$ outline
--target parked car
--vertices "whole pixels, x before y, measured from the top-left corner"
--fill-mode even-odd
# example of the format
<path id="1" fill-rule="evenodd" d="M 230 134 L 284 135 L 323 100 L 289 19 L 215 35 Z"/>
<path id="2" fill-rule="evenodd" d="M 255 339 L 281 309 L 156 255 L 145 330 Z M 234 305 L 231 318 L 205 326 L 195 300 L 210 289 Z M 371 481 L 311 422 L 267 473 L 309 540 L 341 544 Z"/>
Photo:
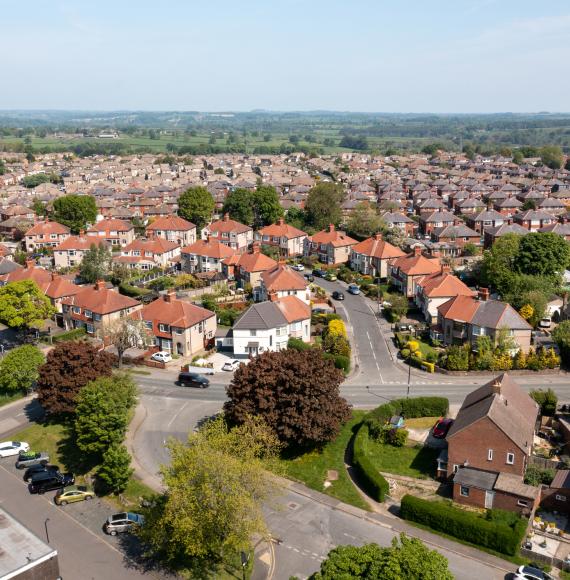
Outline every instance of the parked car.
<path id="1" fill-rule="evenodd" d="M 123 512 L 112 515 L 108 518 L 104 525 L 104 531 L 113 536 L 117 535 L 119 533 L 123 533 L 130 532 L 135 527 L 144 525 L 144 518 L 142 515 L 130 512 Z"/>
<path id="2" fill-rule="evenodd" d="M 539 322 L 539 327 L 542 328 L 550 328 L 551 326 L 552 321 L 550 317 L 543 317 Z"/>
<path id="3" fill-rule="evenodd" d="M 86 486 L 80 485 L 82 486 L 71 485 L 59 490 L 54 497 L 54 502 L 58 505 L 64 506 L 70 503 L 75 503 L 75 502 L 91 500 L 95 497 L 95 492 Z"/>
<path id="4" fill-rule="evenodd" d="M 395 330 L 398 332 L 412 332 L 414 329 L 413 325 L 406 323 L 396 323 L 395 326 Z"/>
<path id="5" fill-rule="evenodd" d="M 291 267 L 295 270 L 300 272 L 305 270 L 303 269 L 305 269 L 303 264 L 296 264 Z"/>
<path id="6" fill-rule="evenodd" d="M 514 576 L 514 580 L 553 580 L 553 577 L 545 572 L 535 567 L 521 565 L 517 570 Z"/>
<path id="7" fill-rule="evenodd" d="M 58 472 L 48 472 L 41 472 L 33 474 L 29 486 L 30 493 L 35 494 L 42 494 L 48 491 L 60 489 L 75 484 L 75 478 L 73 474 L 67 473 L 62 474 Z"/>
<path id="8" fill-rule="evenodd" d="M 449 431 L 454 422 L 454 420 L 450 418 L 440 418 L 436 423 L 433 428 L 433 437 L 439 439 L 444 439 Z"/>
<path id="9" fill-rule="evenodd" d="M 167 363 L 171 361 L 172 359 L 172 355 L 168 352 L 164 351 L 160 351 L 155 353 L 151 356 L 151 359 L 160 362 Z"/>
<path id="10" fill-rule="evenodd" d="M 324 277 L 326 281 L 336 281 L 337 279 L 337 278 L 336 274 L 332 272 L 328 272 Z"/>
<path id="11" fill-rule="evenodd" d="M 187 372 L 180 372 L 178 378 L 177 383 L 181 386 L 185 386 L 201 388 L 205 388 L 209 387 L 210 381 L 205 377 L 197 373 Z"/>
<path id="12" fill-rule="evenodd" d="M 316 277 L 324 277 L 326 273 L 324 270 L 318 269 L 313 269 L 312 274 Z"/>
<path id="13" fill-rule="evenodd" d="M 23 479 L 27 484 L 31 480 L 33 475 L 37 473 L 50 472 L 54 473 L 59 472 L 59 467 L 54 465 L 44 465 L 38 464 L 26 469 Z"/>
<path id="14" fill-rule="evenodd" d="M 21 451 L 25 452 L 29 451 L 30 447 L 27 442 L 8 441 L 0 443 L 0 458 L 3 458 L 11 456 L 18 455 Z"/>
<path id="15" fill-rule="evenodd" d="M 241 362 L 242 361 L 236 360 L 231 360 L 233 361 L 228 361 L 222 366 L 222 370 L 225 371 L 234 371 L 240 366 Z"/>
<path id="16" fill-rule="evenodd" d="M 314 282 L 315 278 L 313 274 L 309 273 L 305 273 L 304 276 L 307 280 L 309 282 Z"/>
<path id="17" fill-rule="evenodd" d="M 359 295 L 360 293 L 360 289 L 358 285 L 354 284 L 350 284 L 348 287 L 348 292 L 351 294 L 355 295 Z"/>
<path id="18" fill-rule="evenodd" d="M 345 298 L 343 293 L 339 291 L 334 291 L 332 294 L 332 298 L 336 300 L 344 300 Z"/>
<path id="19" fill-rule="evenodd" d="M 45 452 L 31 452 L 20 452 L 17 460 L 14 466 L 18 469 L 22 469 L 36 465 L 42 465 L 48 464 L 50 459 L 48 454 Z"/>

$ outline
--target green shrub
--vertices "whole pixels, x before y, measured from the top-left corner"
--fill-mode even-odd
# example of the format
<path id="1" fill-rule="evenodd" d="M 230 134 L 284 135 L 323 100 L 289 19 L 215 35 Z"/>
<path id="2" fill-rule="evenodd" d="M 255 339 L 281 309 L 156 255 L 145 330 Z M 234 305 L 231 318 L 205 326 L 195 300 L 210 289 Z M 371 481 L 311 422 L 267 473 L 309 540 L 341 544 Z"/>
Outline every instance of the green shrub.
<path id="1" fill-rule="evenodd" d="M 447 398 L 435 396 L 425 396 L 421 397 L 412 397 L 397 400 L 399 404 L 402 414 L 407 418 L 444 416 L 447 414 L 449 407 L 449 402 Z"/>
<path id="2" fill-rule="evenodd" d="M 379 502 L 383 502 L 386 496 L 389 492 L 389 486 L 387 481 L 378 471 L 367 456 L 364 445 L 365 441 L 368 437 L 368 426 L 362 423 L 358 429 L 354 440 L 353 451 L 353 466 L 358 479 L 363 488 L 370 497 Z"/>
<path id="3" fill-rule="evenodd" d="M 533 465 L 529 465 L 526 469 L 524 479 L 524 483 L 530 485 L 538 487 L 541 484 L 550 485 L 555 475 L 555 469 L 542 469 L 538 467 Z"/>
<path id="4" fill-rule="evenodd" d="M 350 357 L 339 354 L 334 356 L 334 361 L 335 367 L 342 370 L 347 374 L 350 370 Z"/>
<path id="5" fill-rule="evenodd" d="M 468 345 L 460 346 L 453 345 L 448 348 L 445 359 L 446 369 L 454 371 L 469 371 L 469 354 L 470 350 Z"/>
<path id="6" fill-rule="evenodd" d="M 410 350 L 407 348 L 403 348 L 400 352 L 402 358 L 407 359 L 410 355 Z"/>
<path id="7" fill-rule="evenodd" d="M 540 389 L 531 390 L 529 394 L 540 407 L 541 414 L 547 416 L 553 416 L 556 411 L 558 400 L 556 393 L 550 388 L 546 390 Z"/>
<path id="8" fill-rule="evenodd" d="M 308 350 L 312 348 L 311 344 L 305 342 L 301 339 L 292 337 L 288 339 L 287 347 L 298 351 L 304 351 Z"/>
<path id="9" fill-rule="evenodd" d="M 84 328 L 79 328 L 73 329 L 55 336 L 53 336 L 52 341 L 54 343 L 65 341 L 76 340 L 83 337 L 86 333 L 86 329 Z"/>
<path id="10" fill-rule="evenodd" d="M 526 522 L 515 514 L 507 516 L 500 510 L 490 510 L 484 518 L 440 501 L 430 501 L 411 496 L 406 494 L 401 501 L 400 515 L 405 519 L 419 523 L 433 529 L 450 535 L 462 540 L 509 555 L 515 555 L 518 550 L 526 529 Z"/>
<path id="11" fill-rule="evenodd" d="M 129 297 L 135 298 L 139 298 L 144 296 L 150 293 L 151 291 L 147 289 L 138 287 L 127 283 L 128 282 L 122 282 L 119 286 L 119 293 Z"/>
<path id="12" fill-rule="evenodd" d="M 388 443 L 396 447 L 402 447 L 406 445 L 408 438 L 409 434 L 408 430 L 401 428 L 396 429 L 391 429 L 388 433 Z"/>

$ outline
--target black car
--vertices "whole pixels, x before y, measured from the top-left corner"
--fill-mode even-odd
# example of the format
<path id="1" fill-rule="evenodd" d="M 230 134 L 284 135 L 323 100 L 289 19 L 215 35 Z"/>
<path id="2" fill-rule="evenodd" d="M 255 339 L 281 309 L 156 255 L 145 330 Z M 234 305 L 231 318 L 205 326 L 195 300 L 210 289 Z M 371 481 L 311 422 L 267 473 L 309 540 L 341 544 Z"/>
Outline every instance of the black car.
<path id="1" fill-rule="evenodd" d="M 208 379 L 202 375 L 197 373 L 187 372 L 180 372 L 178 378 L 177 383 L 181 386 L 195 387 L 200 388 L 205 388 L 209 387 L 210 383 Z"/>
<path id="2" fill-rule="evenodd" d="M 338 291 L 334 291 L 332 294 L 332 298 L 336 300 L 344 300 L 345 298 L 344 294 L 342 292 Z"/>
<path id="3" fill-rule="evenodd" d="M 75 479 L 72 473 L 68 473 L 62 474 L 58 472 L 45 472 L 43 473 L 37 473 L 32 476 L 31 482 L 29 485 L 29 491 L 33 494 L 42 494 L 47 491 L 56 490 L 75 484 Z"/>
<path id="4" fill-rule="evenodd" d="M 54 465 L 35 465 L 28 468 L 25 472 L 23 478 L 24 482 L 29 482 L 34 474 L 48 472 L 52 472 L 56 473 L 59 472 L 59 467 Z"/>
<path id="5" fill-rule="evenodd" d="M 312 271 L 312 275 L 318 277 L 324 277 L 326 273 L 324 270 L 319 269 L 315 269 Z"/>

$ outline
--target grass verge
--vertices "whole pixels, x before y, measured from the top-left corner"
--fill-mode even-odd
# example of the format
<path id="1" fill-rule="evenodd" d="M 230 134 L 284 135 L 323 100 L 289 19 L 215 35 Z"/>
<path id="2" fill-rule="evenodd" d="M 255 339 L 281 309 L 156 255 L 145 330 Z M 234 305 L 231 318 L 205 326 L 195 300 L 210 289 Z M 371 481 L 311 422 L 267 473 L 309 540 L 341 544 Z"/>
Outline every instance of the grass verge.
<path id="1" fill-rule="evenodd" d="M 4 406 L 10 403 L 18 400 L 24 397 L 24 394 L 20 392 L 16 392 L 18 393 L 0 393 L 0 407 Z"/>
<path id="2" fill-rule="evenodd" d="M 354 428 L 360 423 L 365 415 L 365 411 L 353 411 L 352 418 L 343 427 L 335 440 L 325 445 L 321 450 L 317 450 L 298 455 L 288 455 L 281 458 L 280 465 L 285 476 L 303 483 L 313 489 L 331 496 L 362 509 L 369 510 L 369 506 L 359 493 L 349 476 L 345 467 L 345 453 L 353 433 Z M 335 470 L 338 474 L 338 479 L 331 482 L 330 486 L 325 489 L 324 484 L 327 479 L 327 470 Z"/>

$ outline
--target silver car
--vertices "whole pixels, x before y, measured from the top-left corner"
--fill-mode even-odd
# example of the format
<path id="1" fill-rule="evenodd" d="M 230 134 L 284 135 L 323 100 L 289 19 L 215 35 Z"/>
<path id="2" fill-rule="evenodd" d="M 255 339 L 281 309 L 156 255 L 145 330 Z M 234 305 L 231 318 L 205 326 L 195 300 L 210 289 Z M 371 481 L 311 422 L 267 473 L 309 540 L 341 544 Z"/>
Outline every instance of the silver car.
<path id="1" fill-rule="evenodd" d="M 108 534 L 114 536 L 120 533 L 130 532 L 133 528 L 138 527 L 143 525 L 144 519 L 142 515 L 130 512 L 123 512 L 112 515 L 108 518 L 104 526 L 104 531 Z"/>

